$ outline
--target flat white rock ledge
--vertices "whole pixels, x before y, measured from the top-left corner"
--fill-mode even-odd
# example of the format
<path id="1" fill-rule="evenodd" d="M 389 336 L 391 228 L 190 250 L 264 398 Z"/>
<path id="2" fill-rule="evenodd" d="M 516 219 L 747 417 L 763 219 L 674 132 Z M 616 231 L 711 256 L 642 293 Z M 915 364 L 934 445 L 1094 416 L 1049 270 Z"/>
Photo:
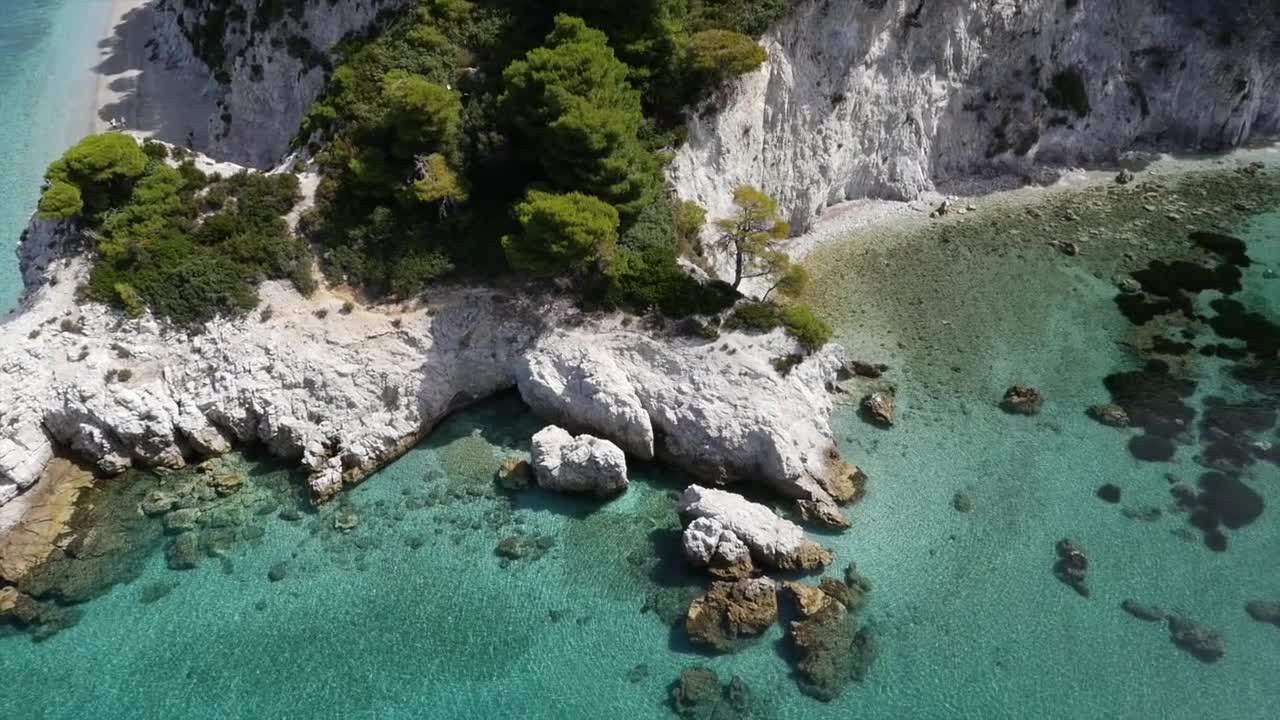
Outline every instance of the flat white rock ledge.
<path id="1" fill-rule="evenodd" d="M 574 493 L 590 493 L 600 497 L 611 497 L 625 492 L 629 484 L 625 456 L 622 450 L 612 442 L 585 434 L 575 436 L 553 424 L 536 433 L 532 439 L 532 464 L 539 486 L 554 491 Z"/>

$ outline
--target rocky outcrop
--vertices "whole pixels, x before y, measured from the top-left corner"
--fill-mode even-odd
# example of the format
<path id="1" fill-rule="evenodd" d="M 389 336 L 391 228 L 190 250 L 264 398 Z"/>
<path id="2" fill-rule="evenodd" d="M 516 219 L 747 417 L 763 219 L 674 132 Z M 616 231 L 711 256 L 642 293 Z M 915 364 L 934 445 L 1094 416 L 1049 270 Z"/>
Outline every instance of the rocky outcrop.
<path id="1" fill-rule="evenodd" d="M 1037 177 L 1037 167 L 1112 161 L 1131 147 L 1223 149 L 1280 132 L 1280 7 L 1252 0 L 1227 0 L 1209 5 L 1178 1 L 1153 5 L 1147 0 L 1098 2 L 950 0 L 806 0 L 763 38 L 769 61 L 689 116 L 687 144 L 678 150 L 670 172 L 681 197 L 700 203 L 715 218 L 731 213 L 733 187 L 750 183 L 776 198 L 793 229 L 806 230 L 824 207 L 853 198 L 913 199 L 945 181 L 998 171 Z"/>
<path id="2" fill-rule="evenodd" d="M 689 522 L 701 518 L 712 520 L 724 530 L 731 532 L 749 548 L 753 557 L 759 564 L 776 569 L 815 569 L 830 564 L 830 553 L 805 537 L 803 530 L 797 525 L 776 515 L 766 506 L 751 502 L 736 493 L 693 485 L 684 491 L 678 503 L 679 514 Z"/>
<path id="3" fill-rule="evenodd" d="M 628 486 L 626 461 L 622 450 L 611 442 L 588 435 L 573 436 L 558 426 L 548 426 L 532 437 L 532 466 L 539 486 L 545 489 L 573 493 L 591 493 L 599 497 L 610 497 L 624 492 Z"/>
<path id="4" fill-rule="evenodd" d="M 749 549 L 738 536 L 718 521 L 710 517 L 697 517 L 682 532 L 682 546 L 685 557 L 693 567 L 704 568 L 712 576 L 727 580 L 749 577 L 754 570 Z"/>
<path id="5" fill-rule="evenodd" d="M 245 165 L 261 168 L 271 167 L 284 156 L 307 111 L 325 89 L 332 67 L 331 50 L 344 38 L 367 31 L 392 12 L 406 6 L 409 0 L 343 0 L 339 2 L 261 2 L 257 0 L 160 0 L 153 33 L 156 60 L 169 67 L 181 69 L 204 87 L 203 94 L 215 102 L 219 112 L 209 116 L 205 152 Z"/>
<path id="6" fill-rule="evenodd" d="M 618 318 L 582 315 L 567 297 L 525 295 L 493 288 L 435 288 L 427 305 L 337 313 L 345 300 L 323 291 L 304 299 L 286 284 L 267 282 L 260 289 L 263 312 L 209 322 L 199 335 L 180 331 L 149 318 L 127 319 L 107 307 L 78 301 L 75 291 L 88 272 L 74 235 L 59 227 L 28 233 L 20 250 L 29 284 L 21 310 L 0 326 L 0 505 L 36 481 L 60 446 L 109 474 L 134 466 L 179 467 L 195 457 L 223 454 L 235 443 L 254 443 L 306 467 L 314 496 L 325 499 L 398 456 L 450 412 L 514 386 L 537 412 L 569 428 L 610 440 L 637 457 L 658 456 L 708 480 L 761 482 L 783 496 L 811 503 L 816 512 L 838 519 L 837 499 L 851 498 L 851 468 L 840 461 L 827 423 L 833 404 L 825 389 L 844 359 L 835 345 L 808 356 L 785 379 L 772 370 L 768 359 L 797 350 L 781 331 L 753 337 L 729 332 L 713 345 L 621 328 Z"/>
<path id="7" fill-rule="evenodd" d="M 768 713 L 757 707 L 758 702 L 743 680 L 737 675 L 732 676 L 729 682 L 722 684 L 715 671 L 702 667 L 691 667 L 682 671 L 670 690 L 671 705 L 677 716 L 685 720 L 747 720 L 753 718 L 769 717 Z"/>
<path id="8" fill-rule="evenodd" d="M 1006 413 L 1020 415 L 1035 415 L 1039 413 L 1043 404 L 1043 397 L 1040 391 L 1034 387 L 1018 385 L 1014 385 L 1007 389 L 1001 401 L 1000 406 Z"/>
<path id="9" fill-rule="evenodd" d="M 831 578 L 824 578 L 818 587 L 795 583 L 785 583 L 784 590 L 795 608 L 796 618 L 789 623 L 788 635 L 794 651 L 793 661 L 801 690 L 823 701 L 829 701 L 839 696 L 851 682 L 863 680 L 875 656 L 875 642 L 869 630 L 858 625 L 853 611 L 862 601 L 870 586 L 851 564 L 846 573 L 847 581 L 843 583 Z"/>
<path id="10" fill-rule="evenodd" d="M 739 580 L 735 582 L 714 582 L 708 592 L 690 602 L 686 618 L 686 629 L 691 641 L 719 652 L 732 652 L 742 640 L 758 636 L 777 620 L 778 613 L 777 594 L 773 581 L 765 578 Z"/>

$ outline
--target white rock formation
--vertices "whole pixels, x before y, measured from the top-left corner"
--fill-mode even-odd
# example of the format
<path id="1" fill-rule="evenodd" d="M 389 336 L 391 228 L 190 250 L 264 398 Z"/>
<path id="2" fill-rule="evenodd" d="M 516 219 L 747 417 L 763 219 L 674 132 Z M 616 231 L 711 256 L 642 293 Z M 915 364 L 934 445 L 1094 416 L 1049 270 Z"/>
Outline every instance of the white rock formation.
<path id="1" fill-rule="evenodd" d="M 215 101 L 219 111 L 209 118 L 207 153 L 256 168 L 270 168 L 284 156 L 306 113 L 324 91 L 332 64 L 330 53 L 337 43 L 348 36 L 365 32 L 386 14 L 404 7 L 408 0 L 347 0 L 320 2 L 265 2 L 248 0 L 160 0 L 153 36 L 159 62 L 191 73 L 195 82 L 204 83 L 204 94 Z M 216 61 L 212 68 L 206 60 Z"/>
<path id="2" fill-rule="evenodd" d="M 686 526 L 682 534 L 682 547 L 684 555 L 691 565 L 698 567 L 705 567 L 714 563 L 721 567 L 729 567 L 737 565 L 749 559 L 749 549 L 736 534 L 712 517 L 704 516 L 696 518 Z"/>
<path id="3" fill-rule="evenodd" d="M 1214 2 L 1128 0 L 806 0 L 763 39 L 770 58 L 765 67 L 741 79 L 689 119 L 687 144 L 678 150 L 670 172 L 681 197 L 701 203 L 713 218 L 729 214 L 734 186 L 753 184 L 778 199 L 795 230 L 806 230 L 823 207 L 854 198 L 912 199 L 943 181 L 989 172 L 1031 173 L 1037 166 L 1110 161 L 1132 147 L 1209 150 L 1231 147 L 1280 132 L 1280 4 L 1263 0 L 1221 0 Z M 1087 95 L 1087 108 L 1072 97 L 1075 77 Z"/>
<path id="4" fill-rule="evenodd" d="M 625 456 L 622 450 L 614 443 L 586 434 L 574 436 L 558 426 L 551 425 L 532 436 L 531 461 L 539 486 L 545 489 L 573 493 L 591 493 L 600 497 L 609 497 L 624 493 L 629 484 Z"/>
<path id="5" fill-rule="evenodd" d="M 747 500 L 736 493 L 691 484 L 683 493 L 678 504 L 678 511 L 682 517 L 695 521 L 702 517 L 713 521 L 724 531 L 730 532 L 748 546 L 754 559 L 764 565 L 780 569 L 811 568 L 824 566 L 832 560 L 829 553 L 805 537 L 803 530 L 796 524 L 779 517 L 767 507 Z"/>
<path id="6" fill-rule="evenodd" d="M 827 423 L 833 404 L 824 389 L 840 363 L 840 348 L 828 347 L 780 378 L 768 360 L 796 349 L 781 332 L 760 336 L 727 335 L 715 344 L 652 337 L 620 327 L 617 318 L 580 316 L 568 298 L 520 296 L 489 288 L 436 288 L 429 305 L 397 312 L 357 308 L 349 314 L 338 313 L 344 299 L 321 291 L 312 299 L 301 298 L 288 284 L 269 282 L 261 287 L 263 313 L 209 323 L 202 335 L 175 331 L 148 317 L 132 321 L 103 306 L 77 300 L 75 290 L 88 272 L 78 236 L 65 228 L 36 221 L 19 249 L 28 291 L 18 312 L 0 325 L 0 505 L 36 481 L 57 446 L 72 450 L 108 473 L 139 465 L 179 466 L 190 457 L 225 452 L 233 442 L 258 442 L 280 457 L 298 460 L 309 469 L 313 493 L 325 498 L 396 457 L 453 410 L 513 386 L 549 419 L 609 439 L 643 458 L 657 454 L 711 480 L 740 479 L 767 483 L 783 495 L 819 505 L 839 517 L 829 487 L 838 488 L 845 468 L 829 459 L 835 448 Z"/>

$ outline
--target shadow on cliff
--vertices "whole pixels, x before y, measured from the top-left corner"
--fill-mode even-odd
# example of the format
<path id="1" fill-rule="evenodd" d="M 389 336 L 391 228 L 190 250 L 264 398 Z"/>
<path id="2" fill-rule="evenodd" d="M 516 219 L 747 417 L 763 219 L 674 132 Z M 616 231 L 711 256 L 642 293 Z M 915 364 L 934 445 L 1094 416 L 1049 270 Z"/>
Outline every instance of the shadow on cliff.
<path id="1" fill-rule="evenodd" d="M 177 68 L 163 66 L 159 57 L 158 44 L 152 34 L 157 12 L 150 3 L 128 11 L 114 27 L 110 35 L 99 42 L 99 62 L 91 69 L 105 81 L 105 87 L 98 90 L 98 118 L 105 123 L 123 121 L 124 129 L 144 132 L 157 139 L 177 145 L 199 149 L 207 143 L 209 118 L 214 108 L 201 92 L 209 80 L 202 73 L 180 73 Z"/>

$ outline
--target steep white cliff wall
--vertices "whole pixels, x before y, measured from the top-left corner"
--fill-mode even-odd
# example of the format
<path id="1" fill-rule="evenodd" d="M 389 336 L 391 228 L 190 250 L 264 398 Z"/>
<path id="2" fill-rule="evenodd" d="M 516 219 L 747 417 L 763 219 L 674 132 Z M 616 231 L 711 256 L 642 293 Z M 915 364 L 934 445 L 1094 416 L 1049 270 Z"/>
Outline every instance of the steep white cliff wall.
<path id="1" fill-rule="evenodd" d="M 331 65 L 330 53 L 342 39 L 368 31 L 382 18 L 408 4 L 405 0 L 160 0 L 154 33 L 157 58 L 168 65 L 190 69 L 219 109 L 209 120 L 207 154 L 251 167 L 268 168 L 284 156 L 307 111 L 325 88 Z"/>
<path id="2" fill-rule="evenodd" d="M 852 198 L 913 199 L 942 181 L 993 172 L 1030 173 L 1035 167 L 1107 161 L 1134 147 L 1211 150 L 1231 147 L 1280 131 L 1280 3 L 1267 0 L 809 0 L 763 39 L 770 57 L 766 66 L 734 84 L 688 121 L 689 142 L 678 151 L 670 172 L 680 195 L 706 206 L 713 217 L 730 213 L 732 188 L 752 183 L 779 199 L 795 229 L 806 230 L 824 207 Z"/>

